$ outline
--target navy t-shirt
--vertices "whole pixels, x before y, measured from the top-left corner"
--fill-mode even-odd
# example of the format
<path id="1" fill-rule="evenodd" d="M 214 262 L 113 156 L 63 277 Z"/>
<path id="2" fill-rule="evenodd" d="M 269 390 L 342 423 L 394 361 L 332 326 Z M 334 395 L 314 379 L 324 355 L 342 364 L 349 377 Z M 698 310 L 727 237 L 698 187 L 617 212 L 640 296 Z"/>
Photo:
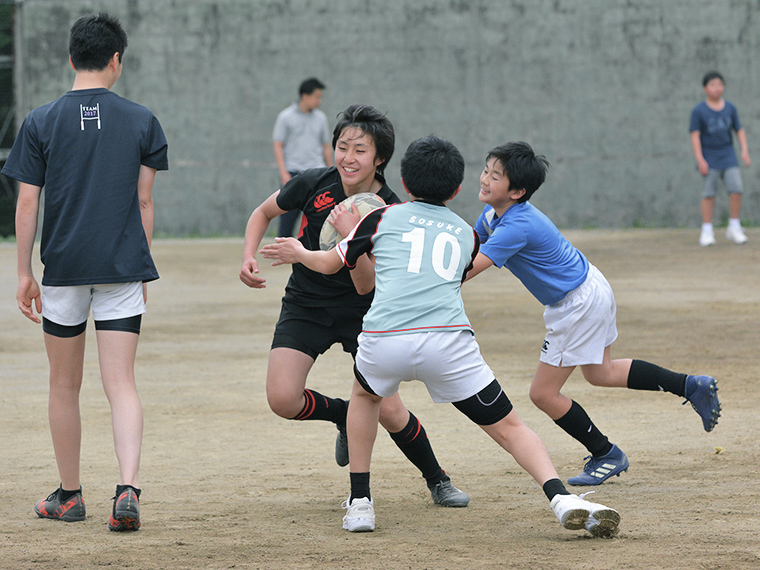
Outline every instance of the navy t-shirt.
<path id="1" fill-rule="evenodd" d="M 733 148 L 732 131 L 738 131 L 742 128 L 735 106 L 726 100 L 724 106 L 720 111 L 713 110 L 704 101 L 695 106 L 690 117 L 690 132 L 699 131 L 703 156 L 711 169 L 720 170 L 738 166 L 738 162 Z"/>
<path id="2" fill-rule="evenodd" d="M 168 170 L 167 143 L 160 124 L 151 111 L 104 88 L 69 91 L 54 102 L 33 110 L 24 121 L 3 170 L 4 174 L 19 181 L 44 188 L 44 207 L 41 249 L 41 257 L 44 267 L 42 285 L 59 286 L 157 280 L 158 274 L 152 259 L 141 219 L 137 185 L 141 164 L 159 170 Z"/>

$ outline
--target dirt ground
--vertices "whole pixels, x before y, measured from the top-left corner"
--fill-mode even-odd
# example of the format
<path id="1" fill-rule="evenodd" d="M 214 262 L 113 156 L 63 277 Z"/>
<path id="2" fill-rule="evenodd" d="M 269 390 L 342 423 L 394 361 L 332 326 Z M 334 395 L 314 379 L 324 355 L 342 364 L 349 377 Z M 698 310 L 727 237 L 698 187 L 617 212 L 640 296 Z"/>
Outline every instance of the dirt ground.
<path id="1" fill-rule="evenodd" d="M 238 281 L 242 240 L 157 240 L 153 251 L 162 278 L 152 285 L 137 361 L 138 382 L 145 411 L 145 433 L 141 474 L 143 527 L 135 534 L 110 533 L 106 525 L 118 472 L 112 446 L 109 409 L 100 384 L 93 330 L 90 324 L 82 397 L 83 433 L 82 476 L 88 519 L 78 524 L 36 518 L 32 505 L 57 487 L 58 480 L 47 422 L 47 364 L 40 328 L 23 318 L 15 305 L 15 244 L 0 243 L 0 497 L 0 568 L 86 568 L 381 568 L 385 569 L 580 568 L 742 569 L 760 567 L 760 458 L 757 348 L 760 343 L 760 229 L 750 229 L 748 244 L 699 248 L 695 230 L 574 231 L 565 233 L 606 275 L 617 294 L 619 335 L 612 357 L 637 357 L 680 371 L 716 375 L 724 411 L 716 430 L 705 434 L 698 416 L 672 394 L 592 388 L 575 372 L 566 393 L 581 402 L 601 429 L 630 456 L 630 471 L 598 487 L 592 499 L 620 510 L 621 534 L 613 540 L 596 540 L 583 531 L 567 531 L 557 523 L 540 488 L 513 460 L 451 406 L 433 404 L 421 384 L 404 385 L 401 396 L 424 424 L 443 467 L 472 500 L 467 509 L 444 509 L 433 504 L 422 478 L 382 432 L 376 443 L 372 477 L 378 524 L 375 533 L 351 534 L 341 529 L 342 503 L 348 493 L 348 472 L 333 461 L 334 427 L 321 422 L 294 423 L 277 418 L 265 404 L 265 375 L 269 344 L 289 268 L 264 268 L 269 288 L 251 291 Z M 464 286 L 466 306 L 484 355 L 526 423 L 543 438 L 563 480 L 580 472 L 586 452 L 532 405 L 527 395 L 543 335 L 542 308 L 507 271 L 491 270 Z M 351 359 L 335 347 L 316 363 L 308 385 L 331 396 L 349 396 Z"/>

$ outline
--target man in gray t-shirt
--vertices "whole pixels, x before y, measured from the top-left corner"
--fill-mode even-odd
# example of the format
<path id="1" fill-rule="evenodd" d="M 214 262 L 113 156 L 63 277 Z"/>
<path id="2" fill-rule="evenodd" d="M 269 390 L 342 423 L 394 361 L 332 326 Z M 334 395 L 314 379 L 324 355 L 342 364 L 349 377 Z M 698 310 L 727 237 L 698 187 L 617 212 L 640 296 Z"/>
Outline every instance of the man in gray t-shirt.
<path id="1" fill-rule="evenodd" d="M 330 136 L 326 115 L 318 109 L 325 86 L 317 78 L 309 78 L 299 86 L 299 100 L 280 112 L 275 122 L 273 135 L 274 145 L 274 153 L 280 174 L 282 186 L 295 175 L 304 170 L 329 166 L 333 164 Z M 294 226 L 299 214 L 298 210 L 293 210 L 280 216 L 280 225 L 278 236 L 292 236 Z"/>

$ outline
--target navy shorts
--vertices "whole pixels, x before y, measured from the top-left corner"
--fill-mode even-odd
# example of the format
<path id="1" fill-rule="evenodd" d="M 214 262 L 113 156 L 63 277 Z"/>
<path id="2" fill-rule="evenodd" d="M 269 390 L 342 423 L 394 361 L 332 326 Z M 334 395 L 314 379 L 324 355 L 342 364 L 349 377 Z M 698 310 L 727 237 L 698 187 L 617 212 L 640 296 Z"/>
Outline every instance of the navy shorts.
<path id="1" fill-rule="evenodd" d="M 362 329 L 362 320 L 368 308 L 362 307 L 306 307 L 289 302 L 283 301 L 280 316 L 275 328 L 274 336 L 271 348 L 291 348 L 304 353 L 315 359 L 329 349 L 333 344 L 341 343 L 344 351 L 355 357 L 358 347 L 358 337 Z"/>

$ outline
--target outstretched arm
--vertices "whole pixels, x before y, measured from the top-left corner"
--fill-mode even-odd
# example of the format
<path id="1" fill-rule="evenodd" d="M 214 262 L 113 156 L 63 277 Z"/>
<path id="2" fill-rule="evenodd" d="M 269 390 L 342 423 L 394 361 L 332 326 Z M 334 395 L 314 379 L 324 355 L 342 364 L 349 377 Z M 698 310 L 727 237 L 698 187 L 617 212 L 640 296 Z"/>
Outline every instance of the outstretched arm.
<path id="1" fill-rule="evenodd" d="M 267 245 L 259 251 L 265 259 L 274 259 L 272 266 L 284 264 L 301 263 L 313 271 L 324 274 L 334 274 L 343 266 L 343 262 L 335 248 L 327 251 L 315 251 L 307 250 L 296 238 L 276 238 L 276 243 Z"/>
<path id="2" fill-rule="evenodd" d="M 252 212 L 246 227 L 242 266 L 239 275 L 240 280 L 246 285 L 252 288 L 265 288 L 265 280 L 257 275 L 259 271 L 258 264 L 255 258 L 256 252 L 271 220 L 285 212 L 277 204 L 276 199 L 279 193 L 279 189 Z"/>
<path id="3" fill-rule="evenodd" d="M 355 288 L 360 295 L 365 295 L 371 292 L 374 288 L 375 284 L 374 260 L 369 254 L 361 256 L 357 261 L 355 267 L 351 269 L 350 274 Z M 335 227 L 343 238 L 349 235 L 361 218 L 359 212 L 346 209 L 343 204 L 338 204 L 331 212 L 326 222 Z"/>
<path id="4" fill-rule="evenodd" d="M 480 273 L 494 265 L 493 261 L 485 255 L 479 252 L 473 261 L 473 265 L 472 269 L 468 272 L 464 281 L 466 282 Z"/>
<path id="5" fill-rule="evenodd" d="M 34 276 L 32 266 L 32 255 L 37 226 L 37 219 L 40 200 L 41 187 L 20 182 L 15 221 L 17 244 L 17 262 L 18 284 L 16 297 L 19 308 L 26 317 L 36 323 L 40 323 L 38 316 L 34 314 L 34 309 L 39 314 L 41 310 L 41 295 L 39 286 Z"/>

